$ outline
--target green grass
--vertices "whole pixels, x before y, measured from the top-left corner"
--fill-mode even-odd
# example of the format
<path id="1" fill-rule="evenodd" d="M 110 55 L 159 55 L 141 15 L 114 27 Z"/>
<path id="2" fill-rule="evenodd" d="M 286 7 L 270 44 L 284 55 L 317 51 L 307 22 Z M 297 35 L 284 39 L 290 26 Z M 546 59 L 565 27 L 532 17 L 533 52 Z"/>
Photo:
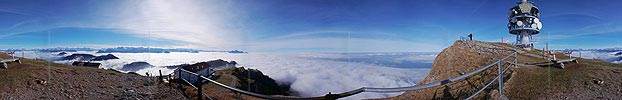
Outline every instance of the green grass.
<path id="1" fill-rule="evenodd" d="M 22 72 L 12 71 L 14 72 L 7 70 L 3 70 L 5 71 L 0 71 L 0 81 L 1 79 L 0 85 L 0 89 L 4 90 L 5 89 L 10 88 L 16 84 L 25 84 L 29 78 L 31 76 L 26 72 Z"/>
<path id="2" fill-rule="evenodd" d="M 563 72 L 562 72 L 553 71 L 549 73 L 549 76 L 552 78 L 560 78 L 565 75 L 564 74 Z"/>
<path id="3" fill-rule="evenodd" d="M 231 75 L 231 74 L 235 68 L 228 68 L 230 69 L 225 69 L 216 71 L 215 73 L 219 74 L 214 77 L 216 77 L 214 81 L 216 81 L 223 84 L 228 85 L 228 86 L 231 85 L 232 80 L 236 80 L 232 78 L 236 77 Z M 203 89 L 207 89 L 217 91 L 230 91 L 226 89 L 215 84 L 211 83 L 207 83 L 202 85 Z M 237 86 L 231 86 L 234 87 L 238 87 L 241 84 L 236 84 Z M 234 82 L 238 82 L 239 81 L 232 81 Z"/>
<path id="4" fill-rule="evenodd" d="M 599 66 L 603 66 L 618 67 L 622 67 L 622 64 L 617 64 L 604 61 L 600 60 L 583 59 L 582 59 L 579 59 L 579 63 L 587 64 L 588 65 Z"/>
<path id="5" fill-rule="evenodd" d="M 4 87 L 8 84 L 10 80 L 7 80 L 7 75 L 6 74 L 8 73 L 0 73 L 0 80 L 2 80 L 2 82 L 0 82 L 0 87 Z"/>
<path id="6" fill-rule="evenodd" d="M 579 64 L 571 63 L 566 64 L 566 69 L 561 69 L 554 67 L 542 67 L 526 68 L 516 69 L 516 77 L 512 77 L 515 81 L 511 84 L 515 87 L 510 88 L 506 95 L 511 98 L 516 99 L 523 99 L 527 100 L 536 99 L 541 99 L 550 95 L 558 92 L 561 90 L 571 91 L 574 88 L 576 88 L 577 84 L 581 84 L 589 75 L 594 74 L 594 72 L 586 72 L 586 70 L 593 69 L 600 69 L 602 68 L 607 69 L 613 67 L 622 67 L 622 64 L 616 64 L 599 60 L 585 59 L 578 58 Z M 556 55 L 558 58 L 565 59 L 570 57 L 563 55 Z"/>

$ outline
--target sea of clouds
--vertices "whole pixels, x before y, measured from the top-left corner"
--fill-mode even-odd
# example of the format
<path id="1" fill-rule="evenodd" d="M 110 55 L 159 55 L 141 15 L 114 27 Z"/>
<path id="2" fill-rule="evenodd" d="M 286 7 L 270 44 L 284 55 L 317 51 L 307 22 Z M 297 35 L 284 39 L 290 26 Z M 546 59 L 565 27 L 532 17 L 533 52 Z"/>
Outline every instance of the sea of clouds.
<path id="1" fill-rule="evenodd" d="M 291 91 L 302 97 L 323 96 L 329 92 L 334 93 L 346 92 L 352 90 L 362 87 L 389 87 L 410 86 L 423 79 L 428 73 L 436 53 L 350 53 L 346 54 L 342 53 L 253 53 L 237 54 L 217 52 L 183 53 L 174 52 L 172 53 L 110 53 L 120 58 L 111 60 L 102 61 L 100 68 L 121 70 L 124 65 L 134 62 L 147 62 L 155 67 L 146 68 L 135 71 L 143 76 L 145 73 L 156 74 L 160 69 L 165 74 L 173 73 L 173 69 L 168 69 L 162 66 L 167 66 L 183 64 L 191 64 L 206 61 L 220 59 L 228 61 L 236 61 L 241 66 L 256 69 L 258 69 L 281 84 L 289 84 Z M 382 98 L 395 96 L 402 93 L 361 93 L 344 99 Z M 50 60 L 57 59 L 61 57 L 55 53 L 30 52 L 26 54 L 28 58 L 36 58 Z M 95 51 L 82 51 L 78 52 L 68 52 L 67 56 L 75 53 L 92 54 L 97 56 L 109 54 L 107 53 L 95 53 Z M 54 61 L 56 63 L 71 64 L 72 60 Z"/>
<path id="2" fill-rule="evenodd" d="M 622 52 L 622 51 L 611 52 L 595 51 L 576 51 L 571 54 L 570 55 L 574 56 L 572 57 L 577 57 L 581 56 L 582 58 L 589 59 L 597 59 L 613 63 L 617 63 L 618 64 L 622 63 L 622 55 L 615 55 L 617 54 L 621 52 Z M 578 53 L 581 52 L 580 54 Z"/>

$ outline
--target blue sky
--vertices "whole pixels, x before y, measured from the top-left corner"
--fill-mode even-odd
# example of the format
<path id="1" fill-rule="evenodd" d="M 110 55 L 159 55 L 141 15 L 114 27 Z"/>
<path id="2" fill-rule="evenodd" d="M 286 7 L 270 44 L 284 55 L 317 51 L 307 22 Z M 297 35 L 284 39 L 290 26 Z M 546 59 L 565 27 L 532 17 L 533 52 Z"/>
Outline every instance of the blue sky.
<path id="1" fill-rule="evenodd" d="M 209 50 L 223 50 L 238 49 L 250 51 L 336 52 L 437 52 L 450 45 L 463 34 L 474 33 L 477 40 L 500 41 L 502 37 L 513 40 L 514 36 L 508 34 L 506 26 L 508 9 L 517 5 L 517 0 L 261 0 L 242 1 L 238 0 L 148 0 L 141 1 L 117 0 L 3 0 L 0 3 L 0 48 L 93 47 L 97 48 L 123 46 L 142 46 L 172 48 L 189 48 Z M 600 0 L 538 0 L 533 2 L 540 8 L 543 28 L 540 34 L 533 36 L 538 41 L 535 48 L 542 48 L 547 41 L 553 49 L 574 48 L 599 48 L 622 47 L 622 12 L 616 4 L 622 4 L 622 1 Z"/>

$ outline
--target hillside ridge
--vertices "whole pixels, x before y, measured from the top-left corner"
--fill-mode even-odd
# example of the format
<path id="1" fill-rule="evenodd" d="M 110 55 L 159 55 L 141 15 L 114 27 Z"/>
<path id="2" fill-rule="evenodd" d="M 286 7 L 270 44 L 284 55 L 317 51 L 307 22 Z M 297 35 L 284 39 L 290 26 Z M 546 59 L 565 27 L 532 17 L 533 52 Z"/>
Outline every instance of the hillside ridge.
<path id="1" fill-rule="evenodd" d="M 593 99 L 620 98 L 621 94 L 611 94 L 614 93 L 621 93 L 622 79 L 614 77 L 622 77 L 622 65 L 605 62 L 596 60 L 577 58 L 581 63 L 576 64 L 574 63 L 566 64 L 567 69 L 562 69 L 552 63 L 544 58 L 544 51 L 536 49 L 529 51 L 505 43 L 495 42 L 473 41 L 464 41 L 458 40 L 452 45 L 442 50 L 436 58 L 428 75 L 421 81 L 416 84 L 419 85 L 440 81 L 461 75 L 483 67 L 496 61 L 508 55 L 513 51 L 506 51 L 498 50 L 501 48 L 509 50 L 517 50 L 518 54 L 518 66 L 513 66 L 503 75 L 504 83 L 504 95 L 511 99 L 565 99 L 569 98 L 573 99 Z M 396 100 L 413 99 L 421 100 L 432 99 L 465 99 L 480 89 L 497 75 L 497 67 L 493 67 L 471 77 L 442 86 L 426 89 L 414 91 L 408 91 L 398 96 L 384 99 L 392 99 Z M 498 99 L 497 83 L 486 89 L 475 97 L 477 99 Z M 605 80 L 612 82 L 606 85 L 602 84 L 593 85 L 594 81 Z M 557 59 L 566 59 L 570 57 L 560 54 L 556 54 Z M 481 52 L 482 48 L 498 48 L 495 50 L 488 49 L 491 53 Z M 589 70 L 591 73 L 583 73 L 582 70 Z M 589 91 L 578 91 L 579 89 L 587 90 Z"/>

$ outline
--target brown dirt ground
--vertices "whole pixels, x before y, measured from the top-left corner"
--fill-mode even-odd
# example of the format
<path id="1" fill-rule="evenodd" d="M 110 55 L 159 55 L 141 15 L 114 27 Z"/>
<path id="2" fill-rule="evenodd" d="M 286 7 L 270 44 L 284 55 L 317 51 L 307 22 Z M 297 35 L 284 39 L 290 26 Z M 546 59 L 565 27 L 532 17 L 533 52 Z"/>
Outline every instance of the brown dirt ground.
<path id="1" fill-rule="evenodd" d="M 156 79 L 152 77 L 146 77 L 134 74 L 121 73 L 116 71 L 93 68 L 71 66 L 51 63 L 39 60 L 22 59 L 22 64 L 13 63 L 9 65 L 8 69 L 0 69 L 0 99 L 18 99 L 22 100 L 43 99 L 50 99 L 54 100 L 59 99 L 63 100 L 72 99 L 86 99 L 90 100 L 95 99 L 105 100 L 116 99 L 165 99 L 170 100 L 185 99 L 185 97 L 173 87 L 155 83 Z M 0 58 L 10 58 L 6 55 L 1 55 Z M 48 74 L 48 64 L 50 65 Z"/>
<path id="2" fill-rule="evenodd" d="M 73 99 L 84 100 L 106 100 L 121 99 L 126 100 L 153 99 L 176 100 L 191 99 L 196 100 L 198 96 L 196 89 L 186 84 L 181 85 L 174 83 L 158 83 L 156 77 L 147 77 L 129 73 L 122 73 L 117 71 L 86 67 L 81 67 L 52 63 L 40 60 L 22 59 L 22 64 L 14 63 L 10 63 L 8 69 L 4 69 L 0 68 L 0 100 L 11 100 L 15 99 L 24 100 L 42 99 L 61 100 Z M 216 100 L 261 100 L 261 99 L 233 92 L 213 84 L 208 83 L 202 85 L 204 95 L 203 100 L 210 100 L 206 97 Z M 241 87 L 240 79 L 232 75 L 233 69 L 217 71 L 218 77 L 216 81 L 236 87 Z M 0 55 L 1 59 L 12 58 L 7 55 Z M 48 65 L 50 66 L 48 74 Z"/>

